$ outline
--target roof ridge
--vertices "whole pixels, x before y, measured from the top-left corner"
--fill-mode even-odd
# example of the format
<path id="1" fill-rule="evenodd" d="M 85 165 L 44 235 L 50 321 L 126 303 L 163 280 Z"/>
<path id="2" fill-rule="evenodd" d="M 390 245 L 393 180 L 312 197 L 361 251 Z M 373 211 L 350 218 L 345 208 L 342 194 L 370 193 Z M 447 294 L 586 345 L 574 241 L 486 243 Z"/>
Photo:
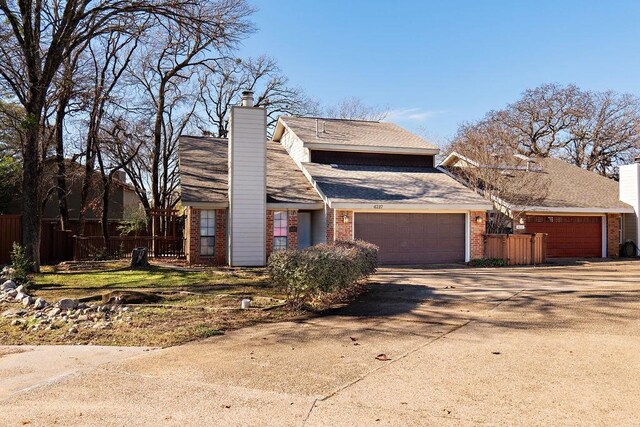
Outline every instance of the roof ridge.
<path id="1" fill-rule="evenodd" d="M 344 118 L 336 118 L 316 116 L 302 116 L 286 115 L 279 117 L 283 119 L 289 118 L 314 119 L 320 120 L 343 121 L 363 122 L 368 123 L 391 123 L 389 122 L 383 122 L 379 120 L 352 119 Z"/>

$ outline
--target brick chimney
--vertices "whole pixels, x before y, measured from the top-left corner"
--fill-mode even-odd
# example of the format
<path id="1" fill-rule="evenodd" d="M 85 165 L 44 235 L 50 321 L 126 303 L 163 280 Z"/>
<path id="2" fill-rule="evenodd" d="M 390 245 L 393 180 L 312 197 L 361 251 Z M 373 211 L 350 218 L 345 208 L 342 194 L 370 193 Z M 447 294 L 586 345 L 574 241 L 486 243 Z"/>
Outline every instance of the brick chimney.
<path id="1" fill-rule="evenodd" d="M 266 264 L 266 144 L 267 137 L 266 128 L 266 112 L 263 107 L 254 107 L 253 91 L 244 91 L 242 95 L 242 105 L 232 107 L 230 123 L 228 159 L 229 181 L 229 205 L 228 244 L 229 264 L 235 266 L 262 266 Z"/>

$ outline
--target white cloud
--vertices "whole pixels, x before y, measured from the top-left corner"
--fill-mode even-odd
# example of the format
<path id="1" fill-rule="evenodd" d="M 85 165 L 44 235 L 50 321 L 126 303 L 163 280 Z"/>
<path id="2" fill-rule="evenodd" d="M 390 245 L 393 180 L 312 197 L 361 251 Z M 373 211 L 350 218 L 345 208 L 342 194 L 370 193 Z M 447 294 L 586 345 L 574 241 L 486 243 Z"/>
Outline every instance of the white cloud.
<path id="1" fill-rule="evenodd" d="M 386 121 L 409 122 L 407 121 L 416 122 L 423 122 L 435 116 L 446 112 L 446 110 L 424 110 L 420 108 L 407 108 L 403 109 L 396 109 L 387 111 Z"/>

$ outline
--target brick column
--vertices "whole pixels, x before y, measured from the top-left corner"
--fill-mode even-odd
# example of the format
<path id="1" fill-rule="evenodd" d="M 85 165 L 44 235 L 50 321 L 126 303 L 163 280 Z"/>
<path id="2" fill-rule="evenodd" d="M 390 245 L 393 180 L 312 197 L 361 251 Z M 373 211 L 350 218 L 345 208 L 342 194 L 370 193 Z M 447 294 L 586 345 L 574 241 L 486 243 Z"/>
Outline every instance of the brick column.
<path id="1" fill-rule="evenodd" d="M 618 258 L 620 250 L 619 228 L 620 224 L 619 222 L 620 214 L 607 214 L 606 218 L 607 224 L 607 257 L 612 258 Z"/>
<path id="2" fill-rule="evenodd" d="M 215 250 L 215 259 L 210 262 L 216 265 L 223 265 L 227 264 L 226 256 L 227 246 L 227 209 L 217 209 L 215 216 L 216 225 Z"/>
<path id="3" fill-rule="evenodd" d="M 188 207 L 187 210 L 186 243 L 187 252 L 186 254 L 188 264 L 197 264 L 199 261 L 200 239 L 200 210 L 196 208 Z"/>
<path id="4" fill-rule="evenodd" d="M 473 211 L 469 212 L 470 230 L 470 256 L 471 260 L 476 259 L 484 258 L 484 236 L 486 228 L 486 212 L 482 211 Z M 477 222 L 476 219 L 478 216 L 482 218 L 482 222 Z"/>
<path id="5" fill-rule="evenodd" d="M 335 210 L 335 241 L 346 240 L 353 240 L 354 236 L 353 231 L 353 225 L 354 215 L 353 211 L 341 210 Z M 345 223 L 345 217 L 348 220 Z"/>
<path id="6" fill-rule="evenodd" d="M 273 250 L 273 242 L 274 226 L 273 222 L 274 214 L 273 216 L 274 210 L 267 210 L 266 213 L 266 257 L 268 261 L 268 259 Z"/>
<path id="7" fill-rule="evenodd" d="M 298 210 L 287 210 L 288 227 L 289 227 L 287 239 L 287 249 L 297 249 L 297 237 L 298 231 L 297 233 L 298 221 Z M 296 231 L 292 231 L 293 227 Z"/>
<path id="8" fill-rule="evenodd" d="M 329 244 L 333 243 L 335 239 L 334 232 L 334 221 L 335 213 L 334 209 L 327 207 L 326 210 L 326 243 Z"/>

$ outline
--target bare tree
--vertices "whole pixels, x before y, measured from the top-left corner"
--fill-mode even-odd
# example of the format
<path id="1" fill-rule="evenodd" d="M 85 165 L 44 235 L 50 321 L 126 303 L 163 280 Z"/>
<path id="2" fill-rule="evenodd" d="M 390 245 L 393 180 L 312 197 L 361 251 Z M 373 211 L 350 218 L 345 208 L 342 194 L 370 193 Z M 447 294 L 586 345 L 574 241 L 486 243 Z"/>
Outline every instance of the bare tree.
<path id="1" fill-rule="evenodd" d="M 551 156 L 556 150 L 564 148 L 571 141 L 571 136 L 568 131 L 579 119 L 583 111 L 582 105 L 583 97 L 581 92 L 575 85 L 563 86 L 556 84 L 546 84 L 533 89 L 526 90 L 518 101 L 508 105 L 505 110 L 490 113 L 493 119 L 513 129 L 517 136 L 516 147 L 520 153 L 528 156 L 541 157 Z"/>
<path id="2" fill-rule="evenodd" d="M 455 164 L 447 167 L 449 171 L 468 186 L 494 203 L 495 209 L 491 220 L 487 225 L 487 231 L 491 233 L 501 233 L 511 228 L 513 221 L 518 222 L 525 214 L 516 207 L 536 206 L 548 195 L 549 181 L 543 170 L 535 163 L 535 159 L 528 158 L 515 152 L 513 148 L 517 132 L 497 121 L 484 120 L 477 123 L 467 124 L 461 126 L 448 151 L 455 152 L 460 156 L 460 160 Z"/>
<path id="3" fill-rule="evenodd" d="M 238 27 L 245 28 L 244 19 L 250 10 L 244 0 L 219 0 L 214 3 L 219 13 L 202 17 L 189 12 L 202 7 L 192 0 L 80 0 L 70 1 L 54 0 L 47 2 L 28 0 L 0 0 L 0 20 L 4 23 L 0 28 L 0 82 L 24 108 L 26 116 L 24 123 L 25 134 L 22 150 L 23 239 L 27 255 L 34 261 L 35 269 L 39 271 L 39 250 L 42 195 L 41 191 L 42 147 L 39 141 L 42 135 L 43 113 L 52 82 L 66 58 L 77 48 L 87 41 L 100 35 L 128 31 L 121 26 L 123 17 L 131 17 L 142 14 L 160 16 L 197 27 L 216 28 L 221 43 L 238 35 Z"/>
<path id="4" fill-rule="evenodd" d="M 140 194 L 149 192 L 151 197 L 150 208 L 168 208 L 173 202 L 173 194 L 177 180 L 177 138 L 193 115 L 195 99 L 187 88 L 197 81 L 197 72 L 202 68 L 216 69 L 218 62 L 226 57 L 226 53 L 241 38 L 253 29 L 245 20 L 252 13 L 252 9 L 238 0 L 215 3 L 204 3 L 190 11 L 208 25 L 196 25 L 159 18 L 146 42 L 141 55 L 137 57 L 135 68 L 129 75 L 141 89 L 139 93 L 153 110 L 152 142 L 148 150 L 144 150 L 150 157 L 149 167 L 135 170 L 136 163 L 125 169 Z M 181 120 L 176 117 L 183 113 Z M 171 122 L 177 119 L 177 124 Z"/>
<path id="5" fill-rule="evenodd" d="M 640 152 L 640 100 L 635 96 L 628 94 L 619 94 L 612 91 L 585 93 L 585 100 L 583 104 L 583 112 L 570 128 L 571 140 L 561 156 L 572 163 L 588 170 L 595 171 L 604 176 L 615 176 L 617 172 L 617 165 L 631 161 Z"/>
<path id="6" fill-rule="evenodd" d="M 279 115 L 317 115 L 319 111 L 318 103 L 307 96 L 301 89 L 290 86 L 288 79 L 281 71 L 275 59 L 264 55 L 257 58 L 249 58 L 245 60 L 235 59 L 227 59 L 220 61 L 217 69 L 205 69 L 200 79 L 202 90 L 200 96 L 205 118 L 214 126 L 213 132 L 205 125 L 200 127 L 204 134 L 212 133 L 220 137 L 226 137 L 228 133 L 228 120 L 231 107 L 240 103 L 241 95 L 244 90 L 253 90 L 256 98 L 255 106 L 265 106 L 267 113 L 267 128 L 271 130 L 277 121 Z"/>
<path id="7" fill-rule="evenodd" d="M 356 120 L 379 121 L 384 120 L 387 115 L 387 109 L 379 106 L 372 106 L 366 105 L 359 97 L 351 97 L 345 99 L 335 106 L 327 108 L 325 115 L 329 118 L 335 118 Z"/>

